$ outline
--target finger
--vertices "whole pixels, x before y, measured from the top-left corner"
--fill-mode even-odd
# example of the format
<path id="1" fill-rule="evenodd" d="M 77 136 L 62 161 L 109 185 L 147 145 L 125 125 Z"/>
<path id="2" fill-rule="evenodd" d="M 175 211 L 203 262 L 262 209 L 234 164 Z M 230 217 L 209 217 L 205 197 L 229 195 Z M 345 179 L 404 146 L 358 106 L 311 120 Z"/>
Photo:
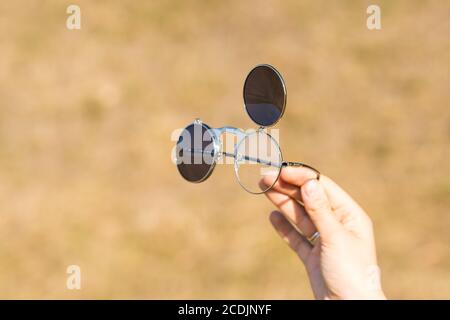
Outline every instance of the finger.
<path id="1" fill-rule="evenodd" d="M 291 197 L 292 198 L 299 201 L 302 206 L 304 205 L 301 194 L 301 190 L 300 187 L 296 186 L 284 181 L 285 180 L 278 179 L 271 189 Z M 337 217 L 338 221 L 346 225 L 347 225 L 350 220 L 356 220 L 354 219 L 349 219 L 354 215 L 353 212 L 355 210 L 346 210 L 349 208 L 345 208 L 345 210 L 337 210 L 343 207 L 334 207 L 331 204 L 332 213 Z M 269 179 L 264 179 L 264 182 L 270 184 L 274 182 Z M 333 182 L 329 178 L 323 177 L 328 181 Z M 323 183 L 323 181 L 320 182 Z"/>
<path id="2" fill-rule="evenodd" d="M 281 168 L 280 178 L 285 181 L 298 187 L 300 187 L 304 184 L 309 180 L 318 178 L 317 177 L 317 173 L 310 169 L 305 167 L 290 167 L 289 166 Z"/>
<path id="3" fill-rule="evenodd" d="M 265 193 L 265 194 L 271 202 L 273 202 L 275 206 L 279 208 L 279 209 L 287 219 L 291 221 L 299 230 L 302 234 L 308 237 L 312 236 L 317 230 L 313 223 L 309 217 L 305 210 L 297 201 L 290 197 L 275 190 L 271 190 Z"/>
<path id="4" fill-rule="evenodd" d="M 336 233 L 340 231 L 342 227 L 335 216 L 332 214 L 332 210 L 325 190 L 321 183 L 315 179 L 311 179 L 304 184 L 301 190 L 305 208 L 311 219 L 321 235 L 323 242 L 332 241 Z"/>
<path id="5" fill-rule="evenodd" d="M 344 191 L 341 187 L 336 184 L 333 180 L 326 176 L 321 176 L 320 180 L 324 187 L 332 208 L 336 210 L 343 208 L 350 209 L 344 211 L 351 212 L 357 214 L 365 214 L 361 207 L 357 203 L 353 198 Z"/>
<path id="6" fill-rule="evenodd" d="M 272 190 L 274 190 L 289 196 L 292 198 L 297 200 L 302 205 L 304 205 L 301 194 L 301 190 L 300 187 L 296 186 L 284 181 L 285 180 L 278 179 L 278 181 L 272 186 Z M 330 201 L 331 208 L 333 213 L 338 219 L 342 223 L 348 222 L 353 214 L 354 209 L 349 210 L 350 204 L 345 207 L 341 204 L 339 206 L 335 204 L 337 200 L 335 198 L 334 204 Z M 330 199 L 328 192 L 327 194 L 328 198 Z M 329 179 L 325 177 L 321 179 Z M 325 184 L 322 180 L 321 183 Z M 327 191 L 327 188 L 324 189 Z"/>
<path id="7" fill-rule="evenodd" d="M 270 176 L 265 176 L 263 179 L 263 184 L 264 182 L 265 186 L 269 186 L 273 185 L 272 189 L 289 196 L 294 199 L 299 200 L 297 201 L 302 201 L 301 193 L 299 187 L 290 183 L 283 181 L 285 180 L 278 179 L 275 183 L 275 185 L 273 182 L 274 178 Z"/>
<path id="8" fill-rule="evenodd" d="M 330 203 L 331 209 L 336 210 L 343 208 L 349 209 L 342 211 L 357 215 L 361 215 L 366 216 L 366 215 L 360 206 L 341 188 L 333 181 L 325 175 L 320 175 L 320 181 L 324 187 Z M 279 177 L 284 181 L 294 185 L 300 187 L 310 180 L 316 178 L 316 173 L 308 168 L 302 167 L 284 167 Z M 339 217 L 340 219 L 346 217 Z"/>
<path id="9" fill-rule="evenodd" d="M 311 246 L 304 237 L 297 232 L 297 231 L 289 222 L 280 212 L 275 211 L 270 214 L 270 220 L 276 231 L 277 231 L 281 238 L 285 240 L 294 252 L 299 256 L 303 263 L 305 264 L 311 250 Z"/>

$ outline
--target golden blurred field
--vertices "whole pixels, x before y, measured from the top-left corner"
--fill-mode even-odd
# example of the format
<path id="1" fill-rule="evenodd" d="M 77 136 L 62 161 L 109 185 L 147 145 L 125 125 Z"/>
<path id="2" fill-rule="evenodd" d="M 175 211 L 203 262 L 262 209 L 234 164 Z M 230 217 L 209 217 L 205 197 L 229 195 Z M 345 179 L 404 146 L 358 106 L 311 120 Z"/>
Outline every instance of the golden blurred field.
<path id="1" fill-rule="evenodd" d="M 68 0 L 0 1 L 0 298 L 313 298 L 302 265 L 273 231 L 267 216 L 273 208 L 265 197 L 249 195 L 237 184 L 231 165 L 218 167 L 209 181 L 199 185 L 184 183 L 171 161 L 171 132 L 199 117 L 212 126 L 253 127 L 242 107 L 242 85 L 247 72 L 257 63 L 270 63 L 278 68 L 286 80 L 289 94 L 286 113 L 277 126 L 285 159 L 310 163 L 338 182 L 361 203 L 374 220 L 384 289 L 389 298 L 450 298 L 450 75 L 450 1 L 361 1 L 273 1 L 193 1 L 77 1 L 82 13 L 82 30 L 66 30 Z M 382 8 L 382 31 L 366 30 L 366 7 L 374 2 Z M 66 290 L 66 268 L 75 263 L 82 269 L 82 291 Z"/>

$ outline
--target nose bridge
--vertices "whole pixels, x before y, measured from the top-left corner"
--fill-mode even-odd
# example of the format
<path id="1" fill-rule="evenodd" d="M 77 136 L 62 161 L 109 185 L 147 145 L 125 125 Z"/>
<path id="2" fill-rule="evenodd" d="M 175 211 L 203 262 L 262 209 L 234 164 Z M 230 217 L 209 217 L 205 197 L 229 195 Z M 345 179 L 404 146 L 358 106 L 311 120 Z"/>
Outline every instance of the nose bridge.
<path id="1" fill-rule="evenodd" d="M 228 126 L 224 126 L 226 127 L 223 127 L 215 129 L 218 133 L 218 136 L 222 135 L 224 133 L 230 133 L 238 137 L 238 140 L 245 136 L 245 132 L 240 129 L 234 127 Z"/>
<path id="2" fill-rule="evenodd" d="M 236 136 L 237 140 L 235 144 L 245 137 L 245 132 L 240 129 L 233 127 L 229 126 L 225 126 L 225 127 L 210 129 L 212 130 L 217 141 L 222 147 L 222 136 L 225 134 L 227 142 L 230 136 L 230 135 L 227 134 L 231 134 L 231 137 L 235 138 Z"/>
<path id="3" fill-rule="evenodd" d="M 209 129 L 213 132 L 216 150 L 219 157 L 218 161 L 222 164 L 234 164 L 234 155 L 236 146 L 239 141 L 245 137 L 245 132 L 240 129 L 233 127 L 229 126 L 225 126 L 220 128 L 213 128 Z"/>

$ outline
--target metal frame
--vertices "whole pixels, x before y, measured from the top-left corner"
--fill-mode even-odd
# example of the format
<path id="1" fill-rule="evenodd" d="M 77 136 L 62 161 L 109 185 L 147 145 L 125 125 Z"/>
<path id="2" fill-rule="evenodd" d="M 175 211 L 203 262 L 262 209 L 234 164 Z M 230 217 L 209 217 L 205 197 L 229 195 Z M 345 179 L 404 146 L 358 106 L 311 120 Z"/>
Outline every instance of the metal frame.
<path id="1" fill-rule="evenodd" d="M 236 178 L 243 189 L 252 194 L 259 194 L 264 193 L 271 189 L 278 180 L 283 167 L 291 166 L 296 167 L 305 167 L 315 172 L 319 181 L 320 177 L 320 172 L 316 169 L 306 164 L 298 162 L 288 162 L 283 160 L 281 149 L 278 143 L 270 134 L 265 131 L 265 127 L 259 125 L 258 129 L 251 133 L 247 133 L 237 128 L 229 126 L 218 128 L 212 128 L 205 124 L 200 119 L 196 119 L 192 124 L 200 125 L 209 131 L 213 141 L 214 153 L 213 161 L 206 175 L 201 180 L 192 182 L 195 183 L 200 183 L 206 180 L 213 172 L 218 159 L 223 156 L 234 158 L 234 169 Z M 280 162 L 277 166 L 279 168 L 277 176 L 273 184 L 266 189 L 260 192 L 254 192 L 246 188 L 241 181 L 238 174 L 238 160 L 236 156 L 238 148 L 245 138 L 261 131 L 262 131 L 272 139 L 278 149 Z M 259 64 L 250 70 L 245 80 L 243 92 L 244 108 L 251 120 L 256 123 L 249 113 L 245 103 L 245 89 L 248 78 L 253 70 L 259 67 L 265 67 L 269 68 L 276 73 L 282 85 L 284 92 L 284 100 L 282 110 L 278 119 L 268 127 L 275 125 L 283 116 L 286 108 L 287 98 L 287 90 L 282 76 L 273 66 L 266 64 Z M 233 154 L 222 151 L 222 142 L 220 138 L 223 133 L 230 133 L 238 137 L 238 141 L 234 147 L 234 152 Z M 272 165 L 272 163 L 262 162 L 262 160 L 247 157 L 247 160 L 251 160 L 268 165 Z M 191 152 L 196 150 L 189 149 Z M 190 123 L 186 128 L 191 125 Z"/>
<path id="2" fill-rule="evenodd" d="M 207 174 L 200 180 L 192 183 L 200 183 L 205 181 L 212 173 L 218 160 L 219 160 L 221 156 L 230 157 L 234 159 L 234 170 L 236 178 L 243 189 L 252 194 L 261 194 L 269 191 L 278 180 L 283 167 L 291 166 L 298 167 L 304 167 L 314 171 L 317 175 L 318 181 L 320 177 L 320 172 L 314 168 L 304 163 L 283 161 L 283 157 L 281 149 L 277 141 L 268 133 L 264 130 L 265 128 L 261 127 L 251 133 L 247 133 L 237 128 L 229 126 L 218 128 L 212 128 L 197 118 L 194 122 L 188 125 L 189 126 L 193 124 L 200 125 L 207 129 L 209 131 L 213 141 L 214 152 L 213 161 Z M 270 162 L 265 162 L 259 159 L 247 158 L 244 160 L 250 160 L 279 168 L 277 176 L 272 185 L 267 187 L 267 189 L 260 192 L 255 192 L 246 188 L 244 184 L 241 181 L 238 174 L 238 160 L 236 156 L 238 148 L 245 138 L 262 131 L 272 140 L 279 152 L 279 157 L 280 161 L 277 166 Z M 238 141 L 234 147 L 234 153 L 229 153 L 222 150 L 223 145 L 220 136 L 224 133 L 231 133 L 238 137 Z M 198 152 L 203 152 L 202 150 Z M 191 153 L 192 149 L 190 149 Z"/>

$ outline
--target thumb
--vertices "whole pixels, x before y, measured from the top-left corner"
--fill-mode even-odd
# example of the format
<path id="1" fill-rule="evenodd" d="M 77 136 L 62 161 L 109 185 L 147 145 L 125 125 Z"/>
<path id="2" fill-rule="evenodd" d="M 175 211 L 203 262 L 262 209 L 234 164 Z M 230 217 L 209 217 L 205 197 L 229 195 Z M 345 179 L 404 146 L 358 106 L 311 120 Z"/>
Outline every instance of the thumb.
<path id="1" fill-rule="evenodd" d="M 331 208 L 331 206 L 322 184 L 316 179 L 310 179 L 301 188 L 302 197 L 305 209 L 319 232 L 323 241 L 332 241 L 333 236 L 341 230 L 341 225 L 333 214 Z"/>

